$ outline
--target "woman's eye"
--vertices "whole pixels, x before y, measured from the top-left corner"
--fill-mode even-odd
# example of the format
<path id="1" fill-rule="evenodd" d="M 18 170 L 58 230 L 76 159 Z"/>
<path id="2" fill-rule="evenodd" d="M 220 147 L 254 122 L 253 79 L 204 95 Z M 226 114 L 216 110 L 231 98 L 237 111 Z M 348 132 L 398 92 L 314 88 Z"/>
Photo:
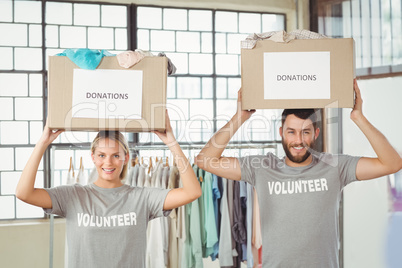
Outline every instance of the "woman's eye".
<path id="1" fill-rule="evenodd" d="M 115 155 L 115 158 L 119 158 L 120 156 L 119 155 Z"/>

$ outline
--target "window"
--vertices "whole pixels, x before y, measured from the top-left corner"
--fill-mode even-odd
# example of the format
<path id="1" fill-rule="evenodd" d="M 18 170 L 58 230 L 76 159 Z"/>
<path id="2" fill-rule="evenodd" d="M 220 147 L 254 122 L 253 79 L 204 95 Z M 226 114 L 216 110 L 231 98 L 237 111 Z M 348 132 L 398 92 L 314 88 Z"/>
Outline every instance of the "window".
<path id="1" fill-rule="evenodd" d="M 194 156 L 216 131 L 227 122 L 236 110 L 237 91 L 240 87 L 240 41 L 250 33 L 283 30 L 285 26 L 285 16 L 281 14 L 270 14 L 199 9 L 157 7 L 111 4 L 39 1 L 25 1 L 1 0 L 0 5 L 0 36 L 13 36 L 0 39 L 0 153 L 3 159 L 0 164 L 0 220 L 45 217 L 42 209 L 28 205 L 15 198 L 14 192 L 21 173 L 42 131 L 46 116 L 47 99 L 46 84 L 47 56 L 57 54 L 68 48 L 105 49 L 112 53 L 139 48 L 157 54 L 162 51 L 170 58 L 177 68 L 176 74 L 169 77 L 167 91 L 169 112 L 177 138 L 188 156 Z M 88 147 L 95 136 L 96 132 L 65 132 L 53 144 L 40 165 L 36 182 L 38 187 L 46 187 L 65 183 L 71 157 L 76 173 L 82 161 L 87 177 L 93 167 Z M 275 110 L 259 111 L 234 137 L 234 144 L 242 142 L 243 146 L 233 146 L 225 151 L 225 155 L 241 155 L 252 153 L 264 153 L 277 150 L 279 111 Z M 169 153 L 155 135 L 146 133 L 135 134 L 125 133 L 130 143 L 137 146 L 142 157 L 153 156 L 167 157 Z M 45 20 L 42 25 L 42 14 Z M 131 25 L 137 25 L 134 30 Z"/>
<path id="2" fill-rule="evenodd" d="M 385 74 L 398 73 L 402 72 L 402 17 L 401 0 L 395 0 L 384 1 L 378 0 L 360 0 L 332 1 L 318 0 L 318 31 L 330 37 L 352 38 L 355 40 L 356 62 L 357 74 L 361 76 Z"/>

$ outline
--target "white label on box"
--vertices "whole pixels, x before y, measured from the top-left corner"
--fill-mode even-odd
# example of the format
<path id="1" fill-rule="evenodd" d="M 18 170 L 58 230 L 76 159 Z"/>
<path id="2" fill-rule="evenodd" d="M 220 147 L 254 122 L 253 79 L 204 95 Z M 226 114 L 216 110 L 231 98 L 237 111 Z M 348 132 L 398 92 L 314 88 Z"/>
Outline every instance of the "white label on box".
<path id="1" fill-rule="evenodd" d="M 114 119 L 141 119 L 142 109 L 142 84 L 143 75 L 141 70 L 106 70 L 100 69 L 94 70 L 74 69 L 73 76 L 72 118 L 91 118 Z"/>
<path id="2" fill-rule="evenodd" d="M 324 51 L 322 52 L 270 52 L 264 53 L 264 99 L 330 99 L 330 51 Z"/>

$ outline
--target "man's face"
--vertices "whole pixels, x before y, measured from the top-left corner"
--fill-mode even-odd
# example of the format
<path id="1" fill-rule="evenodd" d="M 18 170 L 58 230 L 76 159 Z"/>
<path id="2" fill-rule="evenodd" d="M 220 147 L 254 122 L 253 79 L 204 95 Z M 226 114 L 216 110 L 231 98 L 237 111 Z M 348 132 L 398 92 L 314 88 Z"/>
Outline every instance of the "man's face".
<path id="1" fill-rule="evenodd" d="M 311 154 L 309 150 L 310 148 L 313 149 L 315 141 L 319 134 L 319 129 L 314 130 L 314 127 L 310 119 L 301 119 L 292 114 L 287 116 L 283 126 L 281 127 L 280 132 L 282 139 L 282 145 L 288 159 L 292 162 L 296 164 L 302 164 L 308 159 Z"/>

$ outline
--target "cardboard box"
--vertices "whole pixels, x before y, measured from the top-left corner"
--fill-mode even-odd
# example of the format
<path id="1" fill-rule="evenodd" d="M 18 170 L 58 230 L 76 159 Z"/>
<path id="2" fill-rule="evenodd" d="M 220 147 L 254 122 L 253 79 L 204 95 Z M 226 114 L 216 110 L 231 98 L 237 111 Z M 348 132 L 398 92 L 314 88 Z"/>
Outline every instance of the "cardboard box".
<path id="1" fill-rule="evenodd" d="M 134 66 L 128 69 L 120 67 L 116 57 L 104 57 L 96 70 L 84 70 L 75 65 L 67 56 L 49 56 L 48 86 L 48 120 L 50 129 L 63 129 L 71 131 L 84 131 L 117 130 L 124 132 L 147 132 L 152 130 L 165 131 L 166 92 L 167 80 L 167 57 L 146 57 Z"/>
<path id="2" fill-rule="evenodd" d="M 241 49 L 241 58 L 242 98 L 242 109 L 246 110 L 253 109 L 313 108 L 337 107 L 342 108 L 352 108 L 354 101 L 353 80 L 355 76 L 354 41 L 351 37 L 342 39 L 301 39 L 293 40 L 288 43 L 279 43 L 268 40 L 260 40 L 253 49 Z"/>

